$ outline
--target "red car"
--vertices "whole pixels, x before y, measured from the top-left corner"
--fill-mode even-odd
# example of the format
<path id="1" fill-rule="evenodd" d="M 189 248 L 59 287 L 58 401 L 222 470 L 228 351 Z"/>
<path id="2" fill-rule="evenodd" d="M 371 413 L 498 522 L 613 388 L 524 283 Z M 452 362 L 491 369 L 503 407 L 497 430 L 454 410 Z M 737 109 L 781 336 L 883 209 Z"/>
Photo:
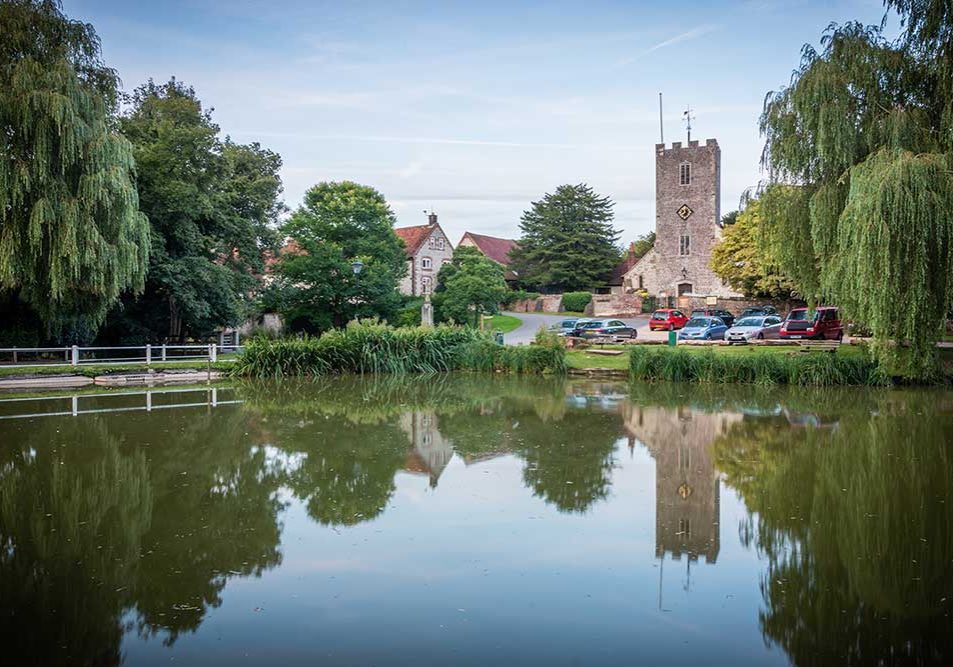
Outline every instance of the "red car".
<path id="1" fill-rule="evenodd" d="M 815 308 L 812 312 L 809 308 L 794 308 L 783 321 L 779 334 L 781 339 L 818 339 L 841 340 L 843 336 L 843 327 L 836 307 L 824 306 Z"/>
<path id="2" fill-rule="evenodd" d="M 690 319 L 680 311 L 673 309 L 659 309 L 654 312 L 649 322 L 649 327 L 651 331 L 662 330 L 673 330 L 683 328 Z"/>

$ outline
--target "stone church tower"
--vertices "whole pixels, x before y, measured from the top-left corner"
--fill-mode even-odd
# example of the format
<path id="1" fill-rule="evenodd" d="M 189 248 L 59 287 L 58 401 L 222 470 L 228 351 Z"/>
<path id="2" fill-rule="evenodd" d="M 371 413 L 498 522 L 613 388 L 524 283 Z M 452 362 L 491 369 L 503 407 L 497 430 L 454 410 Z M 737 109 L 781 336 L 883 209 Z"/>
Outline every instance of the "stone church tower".
<path id="1" fill-rule="evenodd" d="M 697 141 L 689 141 L 687 147 L 676 141 L 670 149 L 664 144 L 656 144 L 656 241 L 653 249 L 626 273 L 623 283 L 625 291 L 645 290 L 651 295 L 658 297 L 660 305 L 668 303 L 674 306 L 677 297 L 686 295 L 728 297 L 737 295 L 719 279 L 709 267 L 712 248 L 720 238 L 721 153 L 716 139 L 707 139 L 703 146 Z"/>

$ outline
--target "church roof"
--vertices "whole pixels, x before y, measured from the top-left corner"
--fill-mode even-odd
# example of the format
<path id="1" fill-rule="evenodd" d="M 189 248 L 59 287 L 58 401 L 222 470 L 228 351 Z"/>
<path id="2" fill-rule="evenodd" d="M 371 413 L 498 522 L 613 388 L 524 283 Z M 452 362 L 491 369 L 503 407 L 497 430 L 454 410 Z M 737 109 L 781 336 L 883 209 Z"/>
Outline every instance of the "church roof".
<path id="1" fill-rule="evenodd" d="M 625 258 L 618 264 L 614 267 L 612 272 L 608 281 L 608 286 L 618 286 L 622 285 L 624 276 L 638 263 L 641 258 L 635 256 L 634 247 L 634 242 L 630 246 Z"/>

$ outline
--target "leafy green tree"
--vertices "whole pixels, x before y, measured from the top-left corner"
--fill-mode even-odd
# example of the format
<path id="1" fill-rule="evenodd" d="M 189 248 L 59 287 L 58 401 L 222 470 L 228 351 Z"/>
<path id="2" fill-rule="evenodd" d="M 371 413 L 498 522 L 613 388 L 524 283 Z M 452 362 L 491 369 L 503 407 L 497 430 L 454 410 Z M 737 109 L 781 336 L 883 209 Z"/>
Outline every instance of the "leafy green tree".
<path id="1" fill-rule="evenodd" d="M 847 318 L 865 323 L 877 341 L 873 352 L 903 374 L 920 377 L 934 373 L 938 364 L 935 347 L 953 303 L 953 155 L 953 7 L 945 0 L 886 0 L 887 7 L 898 11 L 905 30 L 897 40 L 887 41 L 879 27 L 865 27 L 855 23 L 830 27 L 823 37 L 820 52 L 807 45 L 789 86 L 767 96 L 760 126 L 766 138 L 764 158 L 774 188 L 763 198 L 769 243 L 776 251 L 781 270 L 795 281 L 805 298 L 839 303 Z"/>
<path id="2" fill-rule="evenodd" d="M 207 334 L 222 326 L 235 325 L 246 317 L 257 274 L 263 271 L 263 252 L 275 245 L 277 219 L 284 207 L 279 201 L 281 157 L 255 144 L 241 145 L 219 138 L 219 129 L 192 90 L 174 79 L 162 85 L 150 81 L 131 94 L 131 109 L 121 120 L 122 131 L 134 144 L 139 174 L 139 187 L 142 209 L 148 213 L 152 228 L 152 251 L 145 293 L 139 299 L 127 298 L 112 316 L 103 337 L 114 340 L 179 339 Z"/>
<path id="3" fill-rule="evenodd" d="M 554 193 L 544 195 L 543 199 L 532 203 L 532 208 L 524 212 L 520 226 L 522 234 L 518 247 L 511 252 L 512 266 L 526 285 L 552 291 L 588 290 L 604 282 L 622 256 L 617 244 L 620 234 L 612 225 L 614 203 L 607 197 L 600 196 L 585 184 L 559 186 Z"/>
<path id="4" fill-rule="evenodd" d="M 461 323 L 468 322 L 478 326 L 483 314 L 492 314 L 498 312 L 500 301 L 506 296 L 507 288 L 502 267 L 482 254 L 475 248 L 463 246 L 455 250 L 451 262 L 441 267 L 437 279 L 438 285 L 434 300 L 440 319 L 446 321 L 451 320 Z"/>
<path id="5" fill-rule="evenodd" d="M 117 98 L 117 76 L 101 60 L 99 41 L 92 26 L 66 18 L 58 1 L 15 0 L 0 3 L 0 152 L 0 299 L 14 299 L 36 312 L 48 334 L 57 339 L 89 340 L 123 290 L 142 291 L 149 247 L 149 223 L 141 212 L 134 182 L 135 165 L 130 144 L 117 133 L 114 120 Z"/>
<path id="6" fill-rule="evenodd" d="M 640 259 L 646 255 L 654 246 L 656 239 L 656 233 L 654 230 L 646 234 L 639 236 L 631 245 L 630 250 L 636 258 Z"/>
<path id="7" fill-rule="evenodd" d="M 733 289 L 753 298 L 789 298 L 794 284 L 773 268 L 778 264 L 770 255 L 770 248 L 765 248 L 761 241 L 763 221 L 760 201 L 752 198 L 743 211 L 731 213 L 731 222 L 724 226 L 721 239 L 712 250 L 710 264 L 713 271 Z"/>
<path id="8" fill-rule="evenodd" d="M 350 319 L 373 317 L 390 318 L 402 304 L 397 286 L 407 270 L 404 245 L 393 231 L 395 217 L 382 194 L 370 187 L 345 181 L 320 183 L 307 191 L 302 204 L 281 229 L 294 242 L 282 255 L 277 266 L 278 281 L 269 297 L 292 329 L 318 332 L 345 325 Z M 359 274 L 354 274 L 351 263 L 361 260 L 364 266 Z"/>

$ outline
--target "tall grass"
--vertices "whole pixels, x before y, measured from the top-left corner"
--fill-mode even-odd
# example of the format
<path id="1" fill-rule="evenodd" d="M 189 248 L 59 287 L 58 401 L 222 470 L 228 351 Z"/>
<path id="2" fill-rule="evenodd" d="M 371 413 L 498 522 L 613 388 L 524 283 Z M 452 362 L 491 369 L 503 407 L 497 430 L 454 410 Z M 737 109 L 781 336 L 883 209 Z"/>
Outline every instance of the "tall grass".
<path id="1" fill-rule="evenodd" d="M 457 370 L 508 371 L 520 373 L 565 372 L 565 351 L 561 345 L 550 344 L 546 341 L 534 346 L 502 347 L 494 343 L 490 334 L 467 328 L 442 325 L 435 327 L 408 327 L 396 328 L 376 322 L 350 323 L 344 330 L 332 330 L 318 337 L 291 338 L 276 340 L 255 339 L 249 342 L 235 365 L 234 374 L 261 378 L 287 376 L 320 375 L 348 373 L 367 374 L 390 373 L 433 373 Z"/>
<path id="2" fill-rule="evenodd" d="M 711 348 L 698 353 L 658 346 L 636 346 L 631 350 L 629 363 L 630 379 L 644 381 L 698 382 L 719 384 L 730 383 L 765 385 L 789 385 L 822 387 L 848 385 L 864 385 L 869 386 L 890 384 L 891 380 L 876 362 L 866 357 L 824 353 L 802 353 L 778 354 L 756 353 L 749 355 L 734 355 L 718 354 Z"/>

